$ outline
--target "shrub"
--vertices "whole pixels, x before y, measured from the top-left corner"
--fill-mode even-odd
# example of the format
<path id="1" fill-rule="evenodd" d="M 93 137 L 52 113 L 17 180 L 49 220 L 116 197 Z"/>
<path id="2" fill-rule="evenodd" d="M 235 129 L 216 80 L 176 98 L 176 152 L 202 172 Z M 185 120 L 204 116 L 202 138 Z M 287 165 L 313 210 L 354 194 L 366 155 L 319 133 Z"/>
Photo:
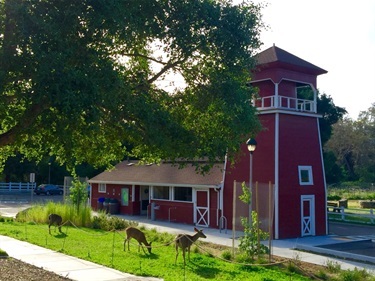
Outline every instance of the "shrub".
<path id="1" fill-rule="evenodd" d="M 341 266 L 337 261 L 327 260 L 326 265 L 328 271 L 332 273 L 337 273 L 341 270 Z"/>
<path id="2" fill-rule="evenodd" d="M 328 195 L 327 198 L 328 201 L 337 201 L 341 200 L 341 197 L 337 195 Z"/>
<path id="3" fill-rule="evenodd" d="M 7 257 L 8 255 L 6 252 L 0 249 L 0 257 Z"/>
<path id="4" fill-rule="evenodd" d="M 230 251 L 226 250 L 222 252 L 221 257 L 226 260 L 232 260 L 232 253 Z"/>
<path id="5" fill-rule="evenodd" d="M 77 179 L 76 179 L 72 182 L 72 186 L 70 189 L 70 199 L 73 205 L 76 206 L 77 210 L 77 212 L 79 212 L 80 206 L 84 206 L 86 203 L 88 197 L 88 193 L 87 188 L 88 184 L 86 182 L 82 183 Z"/>
<path id="6" fill-rule="evenodd" d="M 108 231 L 117 230 L 122 230 L 128 227 L 129 226 L 137 226 L 138 224 L 139 223 L 128 221 L 126 221 L 122 219 L 117 217 L 113 217 L 109 216 L 102 212 L 101 213 L 100 211 L 99 216 L 94 216 L 92 224 L 93 229 L 100 229 Z"/>
<path id="7" fill-rule="evenodd" d="M 356 268 L 353 270 L 346 270 L 344 271 L 340 274 L 341 278 L 340 280 L 347 281 L 357 281 L 372 280 L 370 279 L 370 275 L 365 269 L 361 270 L 360 270 Z"/>

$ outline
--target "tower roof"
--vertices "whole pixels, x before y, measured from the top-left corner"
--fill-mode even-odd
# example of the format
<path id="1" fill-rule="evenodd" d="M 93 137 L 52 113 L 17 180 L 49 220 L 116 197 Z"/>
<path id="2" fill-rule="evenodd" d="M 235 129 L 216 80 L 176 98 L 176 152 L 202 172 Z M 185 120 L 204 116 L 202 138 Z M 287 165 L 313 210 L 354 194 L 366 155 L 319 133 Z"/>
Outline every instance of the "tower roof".
<path id="1" fill-rule="evenodd" d="M 274 45 L 273 46 L 263 51 L 256 56 L 257 62 L 257 66 L 263 68 L 273 67 L 278 66 L 282 66 L 286 68 L 298 69 L 298 70 L 318 75 L 322 74 L 327 73 L 327 71 L 294 55 Z"/>

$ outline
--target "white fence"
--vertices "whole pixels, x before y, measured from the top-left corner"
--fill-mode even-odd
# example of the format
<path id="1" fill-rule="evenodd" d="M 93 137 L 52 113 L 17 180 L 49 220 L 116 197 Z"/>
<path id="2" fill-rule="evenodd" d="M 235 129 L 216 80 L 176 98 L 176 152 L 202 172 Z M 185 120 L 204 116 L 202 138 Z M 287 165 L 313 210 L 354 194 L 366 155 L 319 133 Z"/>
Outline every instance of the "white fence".
<path id="1" fill-rule="evenodd" d="M 350 208 L 338 207 L 334 207 L 330 205 L 327 205 L 327 213 L 333 215 L 335 215 L 330 218 L 337 220 L 341 220 L 351 222 L 364 222 L 364 220 L 368 219 L 368 223 L 374 224 L 375 220 L 374 209 L 358 209 Z M 328 210 L 332 209 L 332 211 Z"/>
<path id="2" fill-rule="evenodd" d="M 0 192 L 3 191 L 11 191 L 9 192 L 18 191 L 30 191 L 35 188 L 36 184 L 35 182 L 33 183 L 29 182 L 25 183 L 21 182 L 16 183 L 12 182 L 7 183 L 1 182 L 0 183 Z"/>

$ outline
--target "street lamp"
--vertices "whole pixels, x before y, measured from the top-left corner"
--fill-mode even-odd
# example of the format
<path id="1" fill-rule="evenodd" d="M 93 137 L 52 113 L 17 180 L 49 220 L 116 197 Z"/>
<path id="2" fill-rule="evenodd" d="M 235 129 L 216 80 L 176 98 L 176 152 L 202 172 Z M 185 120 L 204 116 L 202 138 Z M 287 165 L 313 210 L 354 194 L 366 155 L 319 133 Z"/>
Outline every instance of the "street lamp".
<path id="1" fill-rule="evenodd" d="M 251 195 L 252 189 L 252 167 L 253 161 L 252 156 L 253 158 L 253 152 L 255 151 L 257 144 L 256 140 L 252 138 L 251 138 L 247 140 L 246 144 L 248 149 L 250 153 L 250 171 L 249 176 L 250 174 L 249 183 L 249 191 Z M 250 198 L 249 207 L 249 223 L 251 220 L 251 200 Z"/>
<path id="2" fill-rule="evenodd" d="M 50 184 L 50 175 L 51 163 L 50 162 L 48 163 L 49 167 L 48 180 L 48 184 Z"/>

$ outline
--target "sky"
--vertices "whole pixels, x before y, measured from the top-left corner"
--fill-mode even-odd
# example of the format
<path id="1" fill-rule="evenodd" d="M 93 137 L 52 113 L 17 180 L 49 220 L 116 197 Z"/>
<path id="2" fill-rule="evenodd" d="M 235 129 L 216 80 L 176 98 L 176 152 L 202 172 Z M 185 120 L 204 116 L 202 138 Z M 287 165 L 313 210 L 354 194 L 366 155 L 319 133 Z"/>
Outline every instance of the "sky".
<path id="1" fill-rule="evenodd" d="M 253 3 L 268 3 L 266 7 L 262 9 L 263 21 L 270 27 L 261 33 L 261 40 L 263 44 L 261 51 L 270 47 L 274 44 L 278 47 L 328 71 L 328 73 L 318 76 L 317 87 L 320 93 L 324 93 L 332 97 L 334 104 L 347 110 L 350 118 L 357 119 L 360 111 L 367 111 L 375 101 L 375 0 L 361 0 L 355 1 L 341 0 L 254 0 Z M 242 0 L 234 0 L 233 3 L 240 3 Z"/>

